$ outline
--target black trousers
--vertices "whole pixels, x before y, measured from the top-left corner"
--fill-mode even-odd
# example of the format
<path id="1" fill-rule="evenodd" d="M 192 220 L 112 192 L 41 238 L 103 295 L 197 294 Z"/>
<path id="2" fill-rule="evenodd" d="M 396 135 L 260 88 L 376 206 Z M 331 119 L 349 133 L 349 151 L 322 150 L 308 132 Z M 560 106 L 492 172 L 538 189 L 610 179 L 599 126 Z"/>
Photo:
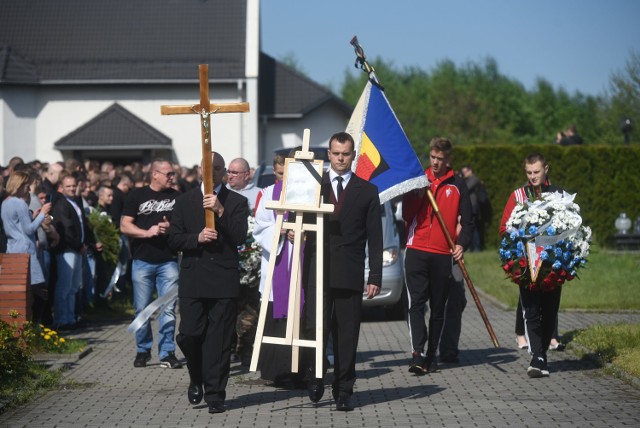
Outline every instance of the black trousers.
<path id="1" fill-rule="evenodd" d="M 459 339 L 461 334 L 462 320 L 462 315 L 467 303 L 465 292 L 465 285 L 464 280 L 460 281 L 451 278 L 450 288 L 446 305 L 445 316 L 445 321 L 441 336 L 439 347 L 440 357 L 445 357 L 454 358 L 458 356 L 459 350 Z"/>
<path id="2" fill-rule="evenodd" d="M 326 355 L 327 342 L 330 332 L 333 339 L 334 361 L 334 377 L 331 385 L 336 394 L 345 393 L 352 396 L 356 377 L 356 359 L 362 309 L 362 292 L 348 289 L 324 288 L 323 293 L 323 368 L 321 376 L 317 376 L 315 372 L 315 354 L 312 348 L 303 348 L 301 355 L 301 366 L 307 367 L 307 380 L 313 377 L 324 377 L 328 367 Z M 305 289 L 305 306 L 302 316 L 302 329 L 305 339 L 315 339 L 315 328 L 316 300 L 315 283 L 307 281 Z"/>
<path id="3" fill-rule="evenodd" d="M 436 356 L 444 324 L 445 314 L 445 307 L 447 302 L 451 280 L 452 260 L 451 255 L 438 254 L 411 249 L 407 249 L 405 257 L 405 275 L 409 301 L 409 309 L 408 316 L 411 341 L 414 352 L 423 353 L 428 339 L 427 356 Z M 425 305 L 428 301 L 430 312 L 428 331 L 425 322 Z"/>
<path id="4" fill-rule="evenodd" d="M 557 316 L 560 303 L 561 293 L 562 287 L 558 287 L 551 292 L 531 291 L 528 285 L 520 285 L 520 294 L 523 310 L 523 314 L 525 326 L 525 331 L 529 344 L 529 350 L 533 357 L 542 357 L 546 360 L 547 351 L 557 322 Z"/>
<path id="5" fill-rule="evenodd" d="M 329 289 L 329 308 L 332 312 L 331 317 L 331 332 L 333 340 L 334 358 L 334 378 L 332 384 L 334 392 L 338 394 L 345 393 L 349 395 L 353 395 L 353 389 L 356 378 L 356 359 L 360 328 L 360 323 L 362 308 L 362 292 L 345 289 Z"/>
<path id="6" fill-rule="evenodd" d="M 234 336 L 237 304 L 235 299 L 189 298 L 181 297 L 179 302 L 180 316 L 179 333 L 176 338 L 176 342 L 187 359 L 187 364 L 191 381 L 195 383 L 204 385 L 204 399 L 209 404 L 214 401 L 224 401 L 226 397 L 226 386 L 229 378 L 231 350 Z"/>
<path id="7" fill-rule="evenodd" d="M 525 336 L 525 331 L 524 320 L 521 301 L 519 298 L 516 313 L 515 334 L 519 336 Z M 558 318 L 557 313 L 555 323 L 553 334 L 552 338 L 558 339 L 559 335 L 558 330 Z"/>

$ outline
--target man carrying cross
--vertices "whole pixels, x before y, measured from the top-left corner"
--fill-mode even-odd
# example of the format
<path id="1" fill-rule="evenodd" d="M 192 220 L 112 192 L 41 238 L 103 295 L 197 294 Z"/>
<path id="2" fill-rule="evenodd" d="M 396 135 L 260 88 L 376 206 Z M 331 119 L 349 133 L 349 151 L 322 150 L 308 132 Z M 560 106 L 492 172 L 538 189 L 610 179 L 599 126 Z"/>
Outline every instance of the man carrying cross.
<path id="1" fill-rule="evenodd" d="M 240 293 L 239 257 L 237 247 L 246 241 L 248 206 L 247 199 L 222 185 L 222 179 L 225 173 L 224 159 L 218 153 L 212 153 L 212 163 L 214 192 L 205 193 L 203 184 L 179 197 L 175 204 L 169 238 L 169 246 L 175 251 L 183 251 L 179 280 L 180 320 L 179 333 L 176 340 L 187 360 L 190 382 L 187 392 L 189 402 L 194 405 L 199 404 L 204 398 L 208 405 L 210 413 L 221 413 L 225 411 L 225 389 L 229 378 L 232 339 L 235 332 L 236 300 Z M 217 230 L 207 227 L 205 223 L 205 209 L 210 209 L 214 213 Z"/>
<path id="2" fill-rule="evenodd" d="M 236 315 L 236 299 L 239 295 L 240 287 L 238 246 L 245 242 L 248 226 L 248 204 L 246 198 L 227 189 L 221 184 L 225 173 L 225 162 L 221 155 L 212 151 L 210 114 L 249 111 L 249 103 L 209 103 L 208 64 L 199 64 L 200 104 L 188 106 L 161 106 L 161 113 L 166 115 L 177 114 L 199 114 L 202 142 L 201 185 L 184 194 L 176 205 L 177 215 L 170 231 L 169 242 L 170 248 L 183 252 L 179 282 L 179 290 L 181 322 L 177 342 L 186 358 L 191 381 L 187 393 L 189 402 L 195 405 L 205 399 L 209 406 L 209 413 L 221 413 L 225 411 L 224 403 L 230 367 L 230 350 L 234 332 L 233 326 Z M 216 219 L 220 224 L 220 230 L 216 230 Z"/>

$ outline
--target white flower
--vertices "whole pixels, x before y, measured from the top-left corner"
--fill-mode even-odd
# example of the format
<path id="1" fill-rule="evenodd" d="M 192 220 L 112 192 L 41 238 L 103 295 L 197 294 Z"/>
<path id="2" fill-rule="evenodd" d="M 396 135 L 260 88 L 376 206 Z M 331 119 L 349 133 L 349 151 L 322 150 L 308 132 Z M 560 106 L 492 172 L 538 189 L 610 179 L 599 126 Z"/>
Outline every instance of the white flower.
<path id="1" fill-rule="evenodd" d="M 246 242 L 239 248 L 240 261 L 239 266 L 241 280 L 240 281 L 242 285 L 256 286 L 258 285 L 260 276 L 261 258 L 261 248 L 253 237 L 253 232 L 255 224 L 255 220 L 253 216 L 249 215 L 247 219 L 248 227 Z"/>

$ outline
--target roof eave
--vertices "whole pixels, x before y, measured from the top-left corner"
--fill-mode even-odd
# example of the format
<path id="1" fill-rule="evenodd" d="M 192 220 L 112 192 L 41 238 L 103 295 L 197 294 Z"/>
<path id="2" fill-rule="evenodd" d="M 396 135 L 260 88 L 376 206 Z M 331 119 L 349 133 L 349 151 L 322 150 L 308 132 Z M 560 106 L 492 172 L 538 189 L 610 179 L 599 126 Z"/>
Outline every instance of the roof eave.
<path id="1" fill-rule="evenodd" d="M 57 150 L 97 150 L 106 151 L 129 150 L 134 150 L 157 149 L 166 149 L 173 150 L 173 146 L 171 144 L 165 145 L 139 145 L 133 144 L 131 145 L 105 146 L 81 145 L 70 145 L 61 147 L 59 146 L 53 146 Z"/>

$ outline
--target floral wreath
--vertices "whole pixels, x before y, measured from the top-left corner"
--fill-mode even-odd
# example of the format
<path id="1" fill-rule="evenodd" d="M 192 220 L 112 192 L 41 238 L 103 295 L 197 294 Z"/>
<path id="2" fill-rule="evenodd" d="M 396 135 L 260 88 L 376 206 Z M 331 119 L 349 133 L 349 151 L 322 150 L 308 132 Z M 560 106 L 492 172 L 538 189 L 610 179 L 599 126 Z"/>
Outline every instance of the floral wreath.
<path id="1" fill-rule="evenodd" d="M 248 225 L 247 237 L 244 244 L 238 247 L 240 260 L 239 264 L 240 278 L 241 285 L 252 287 L 258 286 L 260 282 L 261 268 L 261 259 L 262 249 L 253 237 L 253 232 L 255 225 L 255 219 L 253 216 L 249 215 L 247 219 Z"/>
<path id="2" fill-rule="evenodd" d="M 531 200 L 516 205 L 506 224 L 506 232 L 502 240 L 499 252 L 502 267 L 509 279 L 519 285 L 528 285 L 531 290 L 553 291 L 558 286 L 577 277 L 577 270 L 586 265 L 592 233 L 590 228 L 582 225 L 579 206 L 573 202 L 575 194 L 550 192 L 541 194 L 539 199 Z"/>

